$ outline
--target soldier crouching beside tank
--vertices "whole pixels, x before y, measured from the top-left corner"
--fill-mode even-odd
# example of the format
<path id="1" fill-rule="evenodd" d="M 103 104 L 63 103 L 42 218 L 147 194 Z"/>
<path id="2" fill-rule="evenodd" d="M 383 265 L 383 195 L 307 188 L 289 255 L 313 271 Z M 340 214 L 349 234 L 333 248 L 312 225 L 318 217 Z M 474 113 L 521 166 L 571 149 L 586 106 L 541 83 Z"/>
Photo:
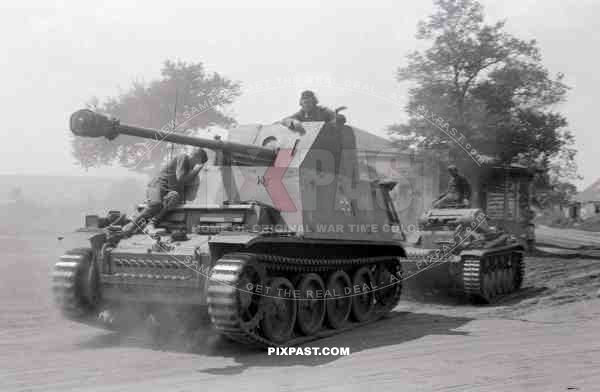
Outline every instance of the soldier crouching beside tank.
<path id="1" fill-rule="evenodd" d="M 145 232 L 150 233 L 154 232 L 154 226 L 163 218 L 165 214 L 181 201 L 185 190 L 185 186 L 190 184 L 196 177 L 208 159 L 207 153 L 201 148 L 197 148 L 191 155 L 183 154 L 179 155 L 170 161 L 163 167 L 158 175 L 149 183 L 147 193 L 147 205 L 131 222 L 124 226 L 122 232 L 125 236 L 130 235 L 140 229 L 144 229 Z"/>
<path id="2" fill-rule="evenodd" d="M 450 174 L 447 191 L 438 198 L 433 204 L 433 208 L 467 208 L 470 206 L 471 188 L 469 183 L 464 176 L 460 175 L 456 166 L 454 165 L 449 165 L 448 170 Z"/>

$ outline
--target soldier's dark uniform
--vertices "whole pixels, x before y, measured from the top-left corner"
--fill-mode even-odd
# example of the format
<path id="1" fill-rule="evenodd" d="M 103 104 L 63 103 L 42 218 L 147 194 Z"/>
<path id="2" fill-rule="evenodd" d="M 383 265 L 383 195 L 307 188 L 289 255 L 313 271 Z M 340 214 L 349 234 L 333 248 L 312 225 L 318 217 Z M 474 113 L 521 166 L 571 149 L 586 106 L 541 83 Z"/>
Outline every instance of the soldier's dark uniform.
<path id="1" fill-rule="evenodd" d="M 161 202 L 168 194 L 174 192 L 179 195 L 183 195 L 184 186 L 179 179 L 191 171 L 192 167 L 189 161 L 189 156 L 185 154 L 181 154 L 173 159 L 164 166 L 159 173 L 149 184 L 147 193 L 148 201 L 156 203 Z M 208 158 L 205 152 L 201 163 L 207 162 Z"/>
<path id="2" fill-rule="evenodd" d="M 334 112 L 326 107 L 320 106 L 316 106 L 312 111 L 308 112 L 301 110 L 289 117 L 290 118 L 300 121 L 321 121 L 330 122 L 335 121 L 336 117 Z"/>
<path id="3" fill-rule="evenodd" d="M 471 196 L 471 188 L 469 183 L 465 177 L 457 173 L 450 176 L 446 193 L 434 203 L 435 208 L 453 207 L 462 204 L 464 200 L 470 200 Z M 448 168 L 452 170 L 452 167 Z M 456 170 L 455 166 L 453 170 Z"/>
<path id="4" fill-rule="evenodd" d="M 148 184 L 147 195 L 147 205 L 131 223 L 124 227 L 123 232 L 130 233 L 150 222 L 154 225 L 163 218 L 166 213 L 180 201 L 180 197 L 184 194 L 186 184 L 181 180 L 193 170 L 189 155 L 181 154 L 170 161 L 162 168 L 157 176 Z M 203 164 L 208 160 L 208 156 L 204 150 L 201 150 L 201 163 Z"/>
<path id="5" fill-rule="evenodd" d="M 336 115 L 333 111 L 325 107 L 318 105 L 318 100 L 313 91 L 307 90 L 302 92 L 300 100 L 301 110 L 285 118 L 281 121 L 284 125 L 288 126 L 290 129 L 302 132 L 304 128 L 298 122 L 302 122 L 321 121 L 333 123 L 337 120 Z"/>

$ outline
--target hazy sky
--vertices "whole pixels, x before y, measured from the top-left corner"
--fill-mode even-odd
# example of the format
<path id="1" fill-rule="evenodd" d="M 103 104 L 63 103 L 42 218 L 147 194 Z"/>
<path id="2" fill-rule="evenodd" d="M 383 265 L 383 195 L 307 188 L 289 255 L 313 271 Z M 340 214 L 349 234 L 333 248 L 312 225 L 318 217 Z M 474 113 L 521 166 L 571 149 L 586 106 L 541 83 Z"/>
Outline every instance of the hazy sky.
<path id="1" fill-rule="evenodd" d="M 167 59 L 204 62 L 207 68 L 244 83 L 246 92 L 232 108 L 239 123 L 272 122 L 297 109 L 298 93 L 309 86 L 316 90 L 322 103 L 331 106 L 348 105 L 346 114 L 352 124 L 379 134 L 386 125 L 404 120 L 402 108 L 406 87 L 395 82 L 394 73 L 407 52 L 418 47 L 414 36 L 417 22 L 430 14 L 431 1 L 374 1 L 353 3 L 347 0 L 320 2 L 302 1 L 288 2 L 297 8 L 281 9 L 282 1 L 189 1 L 133 2 L 120 0 L 99 2 L 69 1 L 14 2 L 14 6 L 2 5 L 0 11 L 0 79 L 0 105 L 3 121 L 0 154 L 1 173 L 79 174 L 84 172 L 75 166 L 69 150 L 68 117 L 92 96 L 108 97 L 127 89 L 133 80 L 147 81 L 158 77 L 162 62 Z M 525 39 L 537 38 L 542 51 L 544 64 L 554 73 L 563 71 L 570 86 L 569 101 L 559 108 L 568 118 L 577 140 L 579 169 L 585 179 L 578 185 L 587 185 L 600 176 L 600 154 L 596 153 L 597 132 L 594 99 L 600 89 L 600 57 L 597 52 L 600 41 L 600 0 L 504 0 L 483 2 L 489 19 L 508 18 L 507 30 Z M 124 173 L 118 169 L 93 170 L 92 174 Z"/>

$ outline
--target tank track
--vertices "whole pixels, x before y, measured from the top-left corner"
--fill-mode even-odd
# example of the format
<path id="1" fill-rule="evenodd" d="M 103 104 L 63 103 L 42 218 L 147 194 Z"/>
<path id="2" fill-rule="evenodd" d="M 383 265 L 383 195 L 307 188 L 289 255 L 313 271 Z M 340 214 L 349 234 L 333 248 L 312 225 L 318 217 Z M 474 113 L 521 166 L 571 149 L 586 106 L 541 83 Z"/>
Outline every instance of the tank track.
<path id="1" fill-rule="evenodd" d="M 524 278 L 525 264 L 522 251 L 509 250 L 505 252 L 490 253 L 481 258 L 468 258 L 463 261 L 463 270 L 462 275 L 464 294 L 473 299 L 487 303 L 495 303 L 502 297 L 512 293 L 520 289 Z"/>
<path id="2" fill-rule="evenodd" d="M 86 260 L 86 258 L 91 257 L 91 249 L 74 249 L 69 251 L 64 255 L 60 257 L 60 261 L 55 264 L 52 273 L 52 290 L 55 302 L 66 318 L 73 319 L 79 319 L 85 316 L 88 310 L 85 299 L 82 294 L 80 282 Z"/>
<path id="3" fill-rule="evenodd" d="M 316 259 L 287 257 L 269 254 L 234 253 L 225 256 L 218 260 L 212 271 L 207 298 L 209 306 L 208 310 L 214 328 L 230 339 L 247 345 L 263 347 L 276 346 L 293 346 L 340 333 L 375 321 L 383 317 L 397 305 L 400 299 L 402 275 L 400 259 L 388 256 L 382 257 L 335 259 Z M 302 336 L 296 329 L 290 339 L 282 343 L 277 343 L 266 338 L 262 333 L 259 325 L 261 316 L 248 322 L 242 319 L 237 294 L 239 287 L 239 278 L 246 266 L 253 264 L 268 276 L 279 276 L 283 274 L 299 276 L 299 274 L 312 273 L 319 274 L 324 282 L 326 275 L 339 270 L 350 271 L 365 266 L 373 266 L 383 263 L 394 268 L 394 273 L 399 279 L 393 283 L 397 286 L 389 303 L 384 304 L 377 301 L 369 319 L 361 322 L 351 322 L 349 317 L 344 326 L 336 329 L 325 326 L 325 322 L 321 325 L 321 329 L 309 336 Z"/>

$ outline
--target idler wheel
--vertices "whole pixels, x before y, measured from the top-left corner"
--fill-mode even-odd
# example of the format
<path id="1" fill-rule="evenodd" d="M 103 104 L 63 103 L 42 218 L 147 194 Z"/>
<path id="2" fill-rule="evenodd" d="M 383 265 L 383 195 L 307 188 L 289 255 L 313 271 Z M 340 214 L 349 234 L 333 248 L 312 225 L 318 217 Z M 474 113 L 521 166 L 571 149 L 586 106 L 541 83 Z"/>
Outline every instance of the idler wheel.
<path id="1" fill-rule="evenodd" d="M 67 251 L 65 255 L 61 256 L 61 260 L 55 264 L 52 276 L 52 284 L 55 300 L 62 310 L 64 315 L 72 319 L 78 319 L 91 315 L 97 308 L 100 302 L 101 297 L 99 272 L 91 249 L 83 248 L 79 248 Z"/>
<path id="2" fill-rule="evenodd" d="M 94 260 L 92 251 L 89 249 L 75 249 L 66 252 L 67 255 L 77 255 L 81 256 L 81 260 L 78 265 L 75 280 L 75 294 L 79 299 L 79 303 L 89 309 L 95 309 L 100 301 L 100 278 L 97 264 Z"/>
<path id="3" fill-rule="evenodd" d="M 265 337 L 271 341 L 280 344 L 284 343 L 291 338 L 296 320 L 297 310 L 296 305 L 297 301 L 293 298 L 294 287 L 288 279 L 282 277 L 278 277 L 271 280 L 268 284 L 269 290 L 267 296 L 263 298 L 263 302 L 265 311 L 263 318 L 261 321 L 261 327 Z"/>
<path id="4" fill-rule="evenodd" d="M 354 274 L 352 284 L 353 290 L 351 294 L 352 302 L 352 316 L 356 321 L 361 322 L 368 320 L 372 315 L 375 303 L 374 301 L 373 280 L 373 275 L 370 269 L 366 266 L 358 269 Z"/>
<path id="5" fill-rule="evenodd" d="M 327 287 L 325 296 L 327 313 L 326 314 L 327 324 L 332 328 L 337 329 L 343 327 L 351 311 L 352 297 L 346 294 L 351 288 L 351 282 L 348 274 L 343 271 L 339 270 L 330 275 L 327 281 Z"/>
<path id="6" fill-rule="evenodd" d="M 301 276 L 297 288 L 301 296 L 297 301 L 297 317 L 296 324 L 301 333 L 308 336 L 313 334 L 320 330 L 326 313 L 326 301 L 324 300 L 325 286 L 323 281 L 320 276 L 314 273 L 309 273 Z"/>

